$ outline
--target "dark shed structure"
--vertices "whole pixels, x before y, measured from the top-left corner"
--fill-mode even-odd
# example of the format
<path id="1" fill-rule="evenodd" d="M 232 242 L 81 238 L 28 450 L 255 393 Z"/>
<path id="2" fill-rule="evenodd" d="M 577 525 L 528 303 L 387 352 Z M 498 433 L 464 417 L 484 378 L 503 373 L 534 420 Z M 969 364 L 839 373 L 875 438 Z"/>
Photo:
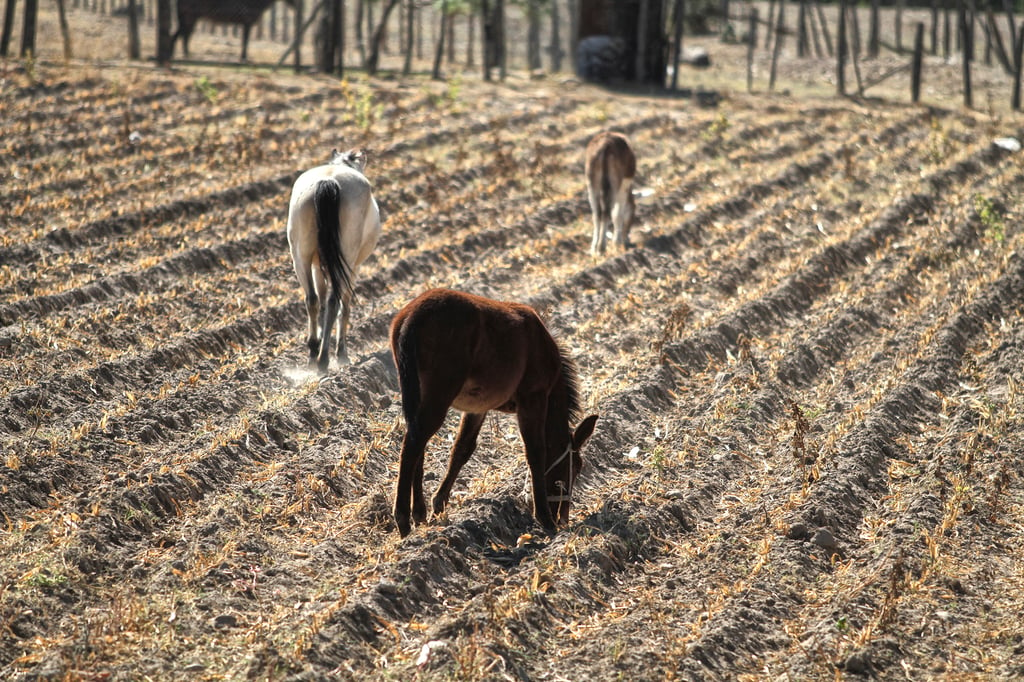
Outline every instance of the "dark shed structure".
<path id="1" fill-rule="evenodd" d="M 666 74 L 668 43 L 665 33 L 664 0 L 579 0 L 579 21 L 577 67 L 579 75 L 585 79 L 600 82 L 622 81 L 664 86 Z"/>

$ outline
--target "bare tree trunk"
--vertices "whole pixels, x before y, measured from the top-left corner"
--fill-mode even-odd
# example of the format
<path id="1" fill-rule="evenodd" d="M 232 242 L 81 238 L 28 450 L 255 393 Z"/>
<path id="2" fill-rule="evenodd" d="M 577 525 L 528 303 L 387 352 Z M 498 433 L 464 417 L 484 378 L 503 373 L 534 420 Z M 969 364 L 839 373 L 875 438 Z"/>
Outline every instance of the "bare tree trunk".
<path id="1" fill-rule="evenodd" d="M 551 0 L 551 31 L 550 38 L 549 55 L 552 71 L 557 72 L 561 70 L 564 52 L 563 50 L 561 36 L 559 7 L 560 3 L 556 0 Z"/>
<path id="2" fill-rule="evenodd" d="M 65 0 L 57 0 L 59 23 L 62 37 L 63 49 L 63 55 L 65 60 L 70 60 L 73 55 L 71 36 L 66 13 Z"/>
<path id="3" fill-rule="evenodd" d="M 300 73 L 302 68 L 301 55 L 301 46 L 304 34 L 304 26 L 303 22 L 304 18 L 304 0 L 295 0 L 295 15 L 294 50 L 294 59 L 293 66 L 295 73 Z M 316 10 L 314 6 L 313 16 L 315 16 Z"/>
<path id="4" fill-rule="evenodd" d="M 0 57 L 7 57 L 9 50 L 13 28 L 16 0 L 6 0 L 3 28 L 0 34 Z"/>
<path id="5" fill-rule="evenodd" d="M 912 101 L 915 105 L 919 102 L 920 94 L 921 78 L 923 58 L 924 28 L 924 24 L 920 21 L 916 26 L 912 66 L 911 89 Z"/>
<path id="6" fill-rule="evenodd" d="M 797 54 L 800 59 L 806 57 L 809 51 L 809 43 L 807 25 L 807 4 L 806 0 L 800 0 L 798 10 L 797 33 Z"/>
<path id="7" fill-rule="evenodd" d="M 1024 70 L 1024 25 L 1022 25 L 1015 41 L 1014 56 L 1015 71 L 1012 94 L 1012 107 L 1015 111 L 1020 109 L 1021 103 L 1021 84 L 1022 70 Z"/>
<path id="8" fill-rule="evenodd" d="M 527 30 L 527 59 L 528 69 L 532 72 L 542 68 L 540 49 L 540 18 L 541 12 L 538 0 L 528 0 L 526 7 L 526 11 L 528 23 Z"/>
<path id="9" fill-rule="evenodd" d="M 962 57 L 962 67 L 964 90 L 964 105 L 968 108 L 972 108 L 973 104 L 973 97 L 971 77 L 971 56 L 973 51 L 972 46 L 972 37 L 969 30 L 969 24 L 966 5 L 962 0 L 960 0 L 958 10 L 961 41 Z"/>
<path id="10" fill-rule="evenodd" d="M 747 91 L 752 93 L 753 87 L 753 64 L 757 41 L 758 11 L 756 7 L 750 9 L 748 36 L 749 34 L 747 54 Z M 677 4 L 681 4 L 681 0 L 677 0 Z M 678 70 L 678 54 L 676 64 Z M 682 22 L 682 16 L 678 21 Z M 681 30 L 677 27 L 677 31 Z"/>
<path id="11" fill-rule="evenodd" d="M 170 0 L 157 0 L 157 45 L 156 60 L 158 64 L 165 65 L 169 64 L 172 56 L 172 47 L 170 27 L 171 27 L 171 4 Z"/>
<path id="12" fill-rule="evenodd" d="M 447 59 L 449 65 L 453 65 L 455 61 L 455 22 L 456 14 L 452 13 L 448 18 L 446 31 L 447 35 L 446 41 L 448 54 Z"/>
<path id="13" fill-rule="evenodd" d="M 507 71 L 507 46 L 505 28 L 505 5 L 504 0 L 495 0 L 495 9 L 497 33 L 496 36 L 496 44 L 498 59 L 499 73 L 499 77 L 502 82 L 506 81 Z"/>
<path id="14" fill-rule="evenodd" d="M 483 80 L 487 82 L 491 81 L 491 73 L 490 73 L 494 58 L 493 41 L 493 30 L 490 4 L 489 0 L 480 0 L 481 32 L 482 55 L 483 71 Z"/>
<path id="15" fill-rule="evenodd" d="M 138 9 L 136 0 L 128 0 L 128 18 L 129 40 L 129 58 L 137 60 L 141 58 L 141 52 L 138 17 Z"/>
<path id="16" fill-rule="evenodd" d="M 23 20 L 23 28 L 20 57 L 25 57 L 29 55 L 35 56 L 36 51 L 35 46 L 38 6 L 38 0 L 25 0 Z"/>
<path id="17" fill-rule="evenodd" d="M 647 78 L 646 57 L 647 59 L 647 26 L 648 22 L 649 0 L 640 0 L 639 11 L 639 18 L 637 26 L 637 51 L 635 67 L 635 77 L 638 82 L 644 82 Z"/>
<path id="18" fill-rule="evenodd" d="M 847 46 L 846 23 L 846 0 L 840 0 L 839 5 L 839 12 L 837 34 L 837 71 L 836 75 L 837 93 L 840 96 L 845 96 L 845 66 L 848 50 Z"/>
<path id="19" fill-rule="evenodd" d="M 938 33 L 939 15 L 938 0 L 931 0 L 930 8 L 931 12 L 930 41 L 930 53 L 934 55 L 938 53 Z"/>
<path id="20" fill-rule="evenodd" d="M 467 22 L 466 57 L 465 67 L 470 68 L 475 66 L 474 52 L 475 32 L 476 23 L 475 18 L 471 12 L 466 14 Z"/>
<path id="21" fill-rule="evenodd" d="M 677 90 L 683 43 L 683 28 L 685 5 L 684 0 L 674 0 L 673 20 L 674 24 L 673 73 L 671 87 L 673 91 Z M 752 32 L 750 36 L 750 41 L 756 41 L 756 33 Z M 752 9 L 753 16 L 756 17 L 757 9 Z"/>
<path id="22" fill-rule="evenodd" d="M 369 75 L 374 75 L 378 68 L 381 45 L 387 30 L 387 21 L 390 14 L 397 5 L 400 0 L 388 0 L 372 40 L 366 68 Z"/>
<path id="23" fill-rule="evenodd" d="M 578 0 L 568 0 L 568 5 L 570 21 L 570 57 L 573 73 L 577 72 L 579 33 Z"/>
<path id="24" fill-rule="evenodd" d="M 868 49 L 868 54 L 869 58 L 877 58 L 879 54 L 880 40 L 879 31 L 880 27 L 879 8 L 880 0 L 871 0 L 869 26 Z"/>
<path id="25" fill-rule="evenodd" d="M 828 28 L 828 22 L 820 5 L 817 0 L 813 0 L 819 23 L 822 30 L 822 36 L 825 43 L 826 49 L 829 57 L 833 56 L 834 52 L 833 45 L 831 38 L 831 34 Z"/>
<path id="26" fill-rule="evenodd" d="M 447 28 L 447 22 L 449 21 L 448 4 L 448 0 L 442 0 L 440 22 L 438 34 L 438 38 L 433 66 L 432 73 L 433 80 L 442 80 L 441 73 L 441 63 L 444 52 Z"/>
<path id="27" fill-rule="evenodd" d="M 773 91 L 776 78 L 777 64 L 784 40 L 785 32 L 785 0 L 779 0 L 777 18 L 777 23 L 775 33 L 776 38 L 773 49 L 769 78 L 769 91 Z"/>
<path id="28" fill-rule="evenodd" d="M 405 11 L 405 46 L 406 52 L 403 67 L 403 74 L 407 75 L 411 73 L 411 65 L 414 47 L 414 35 L 416 4 L 416 0 L 408 0 Z"/>
<path id="29" fill-rule="evenodd" d="M 357 47 L 360 57 L 360 63 L 365 66 L 367 57 L 363 29 L 364 4 L 367 0 L 358 0 L 357 3 L 356 13 L 354 21 L 355 25 L 355 36 Z M 413 4 L 415 0 L 410 0 L 410 4 Z"/>

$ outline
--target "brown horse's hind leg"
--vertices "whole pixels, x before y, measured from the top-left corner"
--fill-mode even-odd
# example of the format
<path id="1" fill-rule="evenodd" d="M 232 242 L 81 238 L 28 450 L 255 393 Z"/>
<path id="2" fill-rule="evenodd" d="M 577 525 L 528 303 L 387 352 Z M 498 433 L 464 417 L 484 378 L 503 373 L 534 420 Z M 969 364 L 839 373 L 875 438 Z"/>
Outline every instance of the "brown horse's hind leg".
<path id="1" fill-rule="evenodd" d="M 446 474 L 433 499 L 432 506 L 434 515 L 442 513 L 446 506 L 450 496 L 451 489 L 461 469 L 468 460 L 476 448 L 478 435 L 487 413 L 463 413 L 460 424 L 460 430 L 451 450 L 448 468 Z"/>
<path id="2" fill-rule="evenodd" d="M 413 423 L 408 423 L 400 457 L 398 481 L 396 487 L 394 517 L 400 533 L 404 537 L 411 531 L 410 506 L 412 513 L 412 519 L 417 523 L 423 523 L 426 519 L 426 505 L 423 493 L 422 482 L 424 454 L 427 442 L 443 424 L 447 406 L 440 410 L 422 409 L 418 410 Z"/>

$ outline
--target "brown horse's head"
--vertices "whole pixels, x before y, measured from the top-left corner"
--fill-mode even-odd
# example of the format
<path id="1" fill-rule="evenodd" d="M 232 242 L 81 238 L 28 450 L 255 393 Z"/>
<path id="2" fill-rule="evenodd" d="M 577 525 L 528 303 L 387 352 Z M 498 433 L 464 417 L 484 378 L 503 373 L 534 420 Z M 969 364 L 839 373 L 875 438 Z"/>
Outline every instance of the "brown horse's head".
<path id="1" fill-rule="evenodd" d="M 553 517 L 560 523 L 567 523 L 569 516 L 573 487 L 583 465 L 581 453 L 582 447 L 593 433 L 598 415 L 589 415 L 576 428 L 570 431 L 568 443 L 560 448 L 556 447 L 548 451 L 548 464 L 546 472 L 546 486 L 549 508 Z"/>

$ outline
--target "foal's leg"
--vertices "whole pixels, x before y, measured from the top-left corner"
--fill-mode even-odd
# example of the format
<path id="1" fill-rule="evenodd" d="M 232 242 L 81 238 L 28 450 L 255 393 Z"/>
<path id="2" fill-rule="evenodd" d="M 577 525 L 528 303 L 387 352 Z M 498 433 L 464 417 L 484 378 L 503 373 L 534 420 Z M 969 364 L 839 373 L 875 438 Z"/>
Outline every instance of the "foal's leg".
<path id="1" fill-rule="evenodd" d="M 321 337 L 320 339 L 321 343 L 317 363 L 319 373 L 325 376 L 328 372 L 330 356 L 329 353 L 333 326 L 337 318 L 339 303 L 337 293 L 332 289 L 327 295 L 322 314 Z"/>
<path id="2" fill-rule="evenodd" d="M 632 181 L 629 179 L 623 179 L 620 184 L 616 194 L 612 211 L 612 220 L 614 228 L 614 236 L 615 242 L 618 247 L 625 248 L 629 243 L 627 217 L 628 203 L 630 199 Z"/>
<path id="3" fill-rule="evenodd" d="M 549 533 L 553 534 L 556 530 L 556 525 L 547 501 L 546 471 L 547 459 L 545 428 L 547 409 L 547 395 L 536 395 L 524 398 L 520 397 L 518 401 L 517 416 L 521 435 L 524 442 L 532 482 L 534 509 L 534 516 Z"/>
<path id="4" fill-rule="evenodd" d="M 594 226 L 593 231 L 591 249 L 591 255 L 597 255 L 605 250 L 605 226 L 601 215 L 600 198 L 596 189 L 588 184 L 588 197 L 592 212 L 592 217 Z"/>
<path id="5" fill-rule="evenodd" d="M 478 435 L 487 413 L 463 413 L 460 424 L 459 432 L 451 450 L 448 468 L 445 476 L 434 496 L 432 504 L 434 515 L 440 514 L 444 509 L 449 499 L 452 487 L 460 471 L 476 448 Z"/>
<path id="6" fill-rule="evenodd" d="M 448 402 L 444 407 L 440 410 L 421 404 L 412 423 L 408 423 L 400 457 L 398 481 L 396 487 L 394 516 L 401 536 L 405 536 L 411 531 L 410 516 L 410 505 L 412 509 L 412 519 L 418 523 L 426 521 L 426 506 L 422 491 L 422 479 L 424 454 L 427 442 L 443 424 Z"/>
<path id="7" fill-rule="evenodd" d="M 350 321 L 351 305 L 353 297 L 352 292 L 347 290 L 342 294 L 341 301 L 341 318 L 339 324 L 338 333 L 337 357 L 340 364 L 345 365 L 350 364 L 347 349 L 346 339 Z"/>

